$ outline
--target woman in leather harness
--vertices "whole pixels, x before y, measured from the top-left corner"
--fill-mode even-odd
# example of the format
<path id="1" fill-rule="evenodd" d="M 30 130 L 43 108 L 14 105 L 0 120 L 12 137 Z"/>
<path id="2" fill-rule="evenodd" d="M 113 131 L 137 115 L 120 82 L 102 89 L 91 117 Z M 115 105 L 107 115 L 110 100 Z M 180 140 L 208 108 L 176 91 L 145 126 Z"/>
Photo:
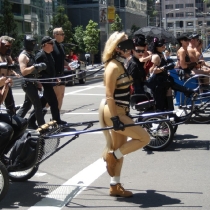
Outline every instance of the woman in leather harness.
<path id="1" fill-rule="evenodd" d="M 106 88 L 106 99 L 103 99 L 100 106 L 99 113 L 100 122 L 102 127 L 112 126 L 115 128 L 110 131 L 104 131 L 107 143 L 103 156 L 107 164 L 107 171 L 111 177 L 110 188 L 110 195 L 115 196 L 130 197 L 133 195 L 131 191 L 127 191 L 120 185 L 120 178 L 121 170 L 123 162 L 123 156 L 139 149 L 143 147 L 149 143 L 149 135 L 142 127 L 138 126 L 128 127 L 124 128 L 124 124 L 131 124 L 135 122 L 128 116 L 130 103 L 130 86 L 132 83 L 132 79 L 128 74 L 124 66 L 124 62 L 127 57 L 130 56 L 130 52 L 133 47 L 133 41 L 127 39 L 127 35 L 123 32 L 114 32 L 109 38 L 106 43 L 105 48 L 103 54 L 103 61 L 105 65 L 104 83 Z M 129 141 L 127 141 L 127 137 L 133 138 Z"/>
<path id="2" fill-rule="evenodd" d="M 168 70 L 172 70 L 174 68 L 174 64 L 168 63 L 165 58 L 163 54 L 163 52 L 165 49 L 165 40 L 163 39 L 154 38 L 152 45 L 152 51 L 153 55 L 152 58 L 153 65 L 150 69 L 150 73 L 152 74 L 152 79 L 150 79 L 149 84 L 152 88 L 156 105 L 156 107 L 157 111 L 172 110 L 174 110 L 173 100 L 172 93 L 171 89 L 176 90 L 182 92 L 188 97 L 190 97 L 194 92 L 194 90 L 189 89 L 174 82 L 173 78 L 168 74 Z"/>

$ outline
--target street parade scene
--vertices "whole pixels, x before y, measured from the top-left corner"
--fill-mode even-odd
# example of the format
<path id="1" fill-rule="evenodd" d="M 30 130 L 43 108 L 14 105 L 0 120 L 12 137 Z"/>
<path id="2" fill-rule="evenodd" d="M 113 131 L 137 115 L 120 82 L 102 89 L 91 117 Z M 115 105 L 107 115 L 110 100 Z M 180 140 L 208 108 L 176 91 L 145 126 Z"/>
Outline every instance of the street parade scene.
<path id="1" fill-rule="evenodd" d="M 122 28 L 114 29 L 114 22 L 120 16 L 116 15 L 111 30 L 106 37 L 100 56 L 90 43 L 91 34 L 88 27 L 84 34 L 84 43 L 86 47 L 83 52 L 78 50 L 81 43 L 74 41 L 79 39 L 75 36 L 75 40 L 69 42 L 64 24 L 56 22 L 49 33 L 39 37 L 26 33 L 21 36 L 18 54 L 14 56 L 16 37 L 6 33 L 0 35 L 0 209 L 60 210 L 84 208 L 93 209 L 160 209 L 209 210 L 210 206 L 209 198 L 210 192 L 210 155 L 209 151 L 210 141 L 208 132 L 210 119 L 210 55 L 208 51 L 208 43 L 198 31 L 182 31 L 176 35 L 167 29 L 167 19 L 166 27 L 147 25 L 135 29 L 131 34 Z M 107 21 L 106 10 L 103 6 L 100 22 Z M 95 33 L 92 28 L 92 42 Z M 90 19 L 89 24 L 94 24 Z"/>

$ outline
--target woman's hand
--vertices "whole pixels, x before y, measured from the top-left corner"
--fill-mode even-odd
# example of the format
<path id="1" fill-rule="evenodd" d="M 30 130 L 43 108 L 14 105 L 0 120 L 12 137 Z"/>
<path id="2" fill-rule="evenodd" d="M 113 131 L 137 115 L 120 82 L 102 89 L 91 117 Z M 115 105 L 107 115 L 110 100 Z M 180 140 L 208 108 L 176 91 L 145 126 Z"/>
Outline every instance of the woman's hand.
<path id="1" fill-rule="evenodd" d="M 5 85 L 10 86 L 14 85 L 13 84 L 13 80 L 11 78 L 7 78 L 5 82 Z"/>
<path id="2" fill-rule="evenodd" d="M 4 86 L 5 84 L 6 79 L 7 81 L 6 77 L 2 77 L 4 76 L 0 77 L 0 87 Z"/>

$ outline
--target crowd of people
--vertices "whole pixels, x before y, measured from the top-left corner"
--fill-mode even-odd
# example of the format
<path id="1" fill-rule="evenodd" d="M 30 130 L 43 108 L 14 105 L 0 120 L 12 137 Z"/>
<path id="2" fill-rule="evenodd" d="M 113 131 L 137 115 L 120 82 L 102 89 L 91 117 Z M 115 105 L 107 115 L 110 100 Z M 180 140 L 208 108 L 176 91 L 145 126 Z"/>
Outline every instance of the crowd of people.
<path id="1" fill-rule="evenodd" d="M 130 99 L 131 94 L 145 94 L 149 93 L 155 100 L 156 111 L 170 111 L 174 109 L 172 90 L 176 90 L 184 93 L 188 97 L 196 97 L 198 91 L 180 85 L 176 83 L 170 74 L 170 70 L 177 68 L 181 70 L 186 76 L 182 79 L 186 79 L 193 74 L 209 74 L 210 69 L 208 65 L 203 59 L 201 50 L 202 48 L 202 41 L 197 34 L 183 34 L 177 38 L 180 47 L 177 53 L 177 61 L 176 65 L 170 58 L 170 54 L 167 50 L 165 40 L 154 37 L 149 46 L 144 35 L 137 35 L 131 39 L 123 32 L 115 32 L 107 40 L 103 54 L 103 61 L 105 64 L 104 83 L 106 90 L 106 98 L 101 101 L 99 112 L 99 119 L 102 127 L 106 127 L 113 126 L 113 130 L 109 131 L 104 131 L 104 135 L 107 143 L 103 155 L 103 157 L 106 162 L 107 171 L 111 178 L 110 183 L 110 196 L 132 197 L 132 191 L 125 190 L 122 186 L 120 180 L 124 156 L 143 147 L 148 144 L 150 138 L 148 133 L 139 126 L 128 127 L 124 126 L 135 122 L 129 117 Z M 132 139 L 127 141 L 128 136 Z"/>
<path id="2" fill-rule="evenodd" d="M 104 133 L 107 143 L 103 156 L 107 166 L 107 171 L 111 177 L 110 186 L 110 196 L 116 196 L 129 197 L 133 195 L 132 192 L 124 189 L 121 184 L 120 179 L 124 156 L 141 148 L 148 144 L 150 140 L 149 134 L 143 128 L 139 126 L 126 127 L 125 125 L 135 123 L 129 116 L 131 94 L 149 94 L 155 101 L 156 111 L 174 110 L 172 94 L 172 90 L 182 91 L 187 97 L 192 97 L 196 94 L 196 90 L 189 89 L 176 83 L 168 71 L 178 67 L 183 74 L 183 79 L 187 79 L 193 74 L 210 74 L 210 67 L 203 59 L 201 50 L 202 48 L 202 41 L 197 34 L 183 34 L 177 38 L 180 47 L 177 53 L 177 63 L 175 64 L 170 58 L 169 52 L 166 49 L 165 40 L 155 37 L 149 46 L 146 39 L 143 35 L 136 36 L 131 39 L 123 32 L 114 32 L 106 42 L 102 58 L 105 65 L 104 82 L 106 89 L 106 98 L 102 100 L 99 110 L 99 116 L 101 127 L 106 127 L 113 126 L 112 130 L 105 130 Z M 10 52 L 14 39 L 7 36 L 0 37 L 0 63 L 4 63 L 0 67 L 0 104 L 4 103 L 10 114 L 0 113 L 0 134 L 1 138 L 0 147 L 1 149 L 9 150 L 16 139 L 20 137 L 27 127 L 31 129 L 36 129 L 45 123 L 44 115 L 46 112 L 46 107 L 50 107 L 52 117 L 60 126 L 67 123 L 61 120 L 60 113 L 63 101 L 65 89 L 64 66 L 70 65 L 66 59 L 66 55 L 62 44 L 65 35 L 62 28 L 55 28 L 53 31 L 53 38 L 49 36 L 43 37 L 41 41 L 41 49 L 34 56 L 33 51 L 37 41 L 31 36 L 25 36 L 23 44 L 25 49 L 20 53 L 18 60 L 21 73 L 23 77 L 21 86 L 25 94 L 25 99 L 21 108 L 17 112 L 11 88 L 12 84 L 12 80 L 9 76 L 14 75 L 19 76 L 9 67 L 13 63 L 11 59 Z M 34 109 L 26 121 L 24 118 L 33 105 Z M 38 89 L 43 88 L 43 97 L 39 98 Z M 72 51 L 69 56 L 69 62 L 75 59 Z M 90 55 L 86 56 L 87 63 L 89 63 Z M 127 136 L 132 139 L 127 141 Z M 203 83 L 207 85 L 207 81 Z"/>

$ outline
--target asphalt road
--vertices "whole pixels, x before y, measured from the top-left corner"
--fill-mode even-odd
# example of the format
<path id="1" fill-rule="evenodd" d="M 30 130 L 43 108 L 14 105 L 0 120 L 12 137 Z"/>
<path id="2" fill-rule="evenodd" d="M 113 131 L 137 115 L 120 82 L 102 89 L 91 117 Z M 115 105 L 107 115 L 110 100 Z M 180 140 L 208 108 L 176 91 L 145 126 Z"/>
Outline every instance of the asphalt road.
<path id="1" fill-rule="evenodd" d="M 140 209 L 157 210 L 210 210 L 210 202 L 209 198 L 210 192 L 210 157 L 209 124 L 189 124 L 179 126 L 177 134 L 174 138 L 174 141 L 166 150 L 153 152 L 148 150 L 141 149 L 133 153 L 126 155 L 122 172 L 121 181 L 126 189 L 131 190 L 134 194 L 134 198 L 118 198 L 109 196 L 109 183 L 110 179 L 106 171 L 105 164 L 101 159 L 101 155 L 105 144 L 105 140 L 102 132 L 97 132 L 81 135 L 47 160 L 41 164 L 36 175 L 26 182 L 11 182 L 9 191 L 5 198 L 0 204 L 0 209 L 11 210 L 16 209 L 45 210 L 55 210 L 80 209 L 85 208 L 90 209 L 111 210 L 126 209 L 131 210 Z M 62 119 L 70 122 L 80 122 L 94 120 L 98 120 L 98 108 L 101 100 L 104 96 L 105 90 L 103 84 L 102 77 L 98 76 L 88 80 L 85 85 L 77 85 L 66 88 L 65 96 L 61 114 Z M 24 94 L 21 88 L 17 86 L 13 88 L 16 104 L 22 104 L 24 99 Z M 61 145 L 67 141 L 70 137 L 61 138 Z M 50 119 L 52 115 L 46 114 L 46 122 Z M 90 129 L 99 128 L 97 123 Z M 137 113 L 133 109 L 131 113 Z"/>

